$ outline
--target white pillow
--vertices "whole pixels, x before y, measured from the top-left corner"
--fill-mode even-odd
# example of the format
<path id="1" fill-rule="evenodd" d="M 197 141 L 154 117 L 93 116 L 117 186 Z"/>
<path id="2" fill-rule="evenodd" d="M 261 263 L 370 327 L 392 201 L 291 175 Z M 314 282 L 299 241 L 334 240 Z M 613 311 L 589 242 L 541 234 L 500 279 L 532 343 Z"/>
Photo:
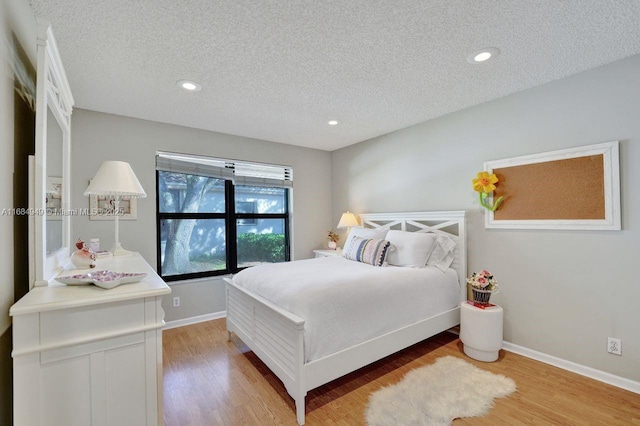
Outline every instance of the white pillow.
<path id="1" fill-rule="evenodd" d="M 436 235 L 432 233 L 422 233 L 391 230 L 386 235 L 385 239 L 391 243 L 392 248 L 387 257 L 387 261 L 389 265 L 419 268 L 425 267 L 428 259 L 435 247 Z"/>
<path id="2" fill-rule="evenodd" d="M 427 261 L 427 266 L 434 266 L 444 272 L 449 268 L 454 259 L 454 250 L 457 244 L 452 239 L 443 235 L 437 237 L 434 249 Z"/>
<path id="3" fill-rule="evenodd" d="M 384 240 L 389 229 L 383 228 L 373 228 L 355 227 L 351 228 L 351 229 L 343 247 L 347 247 L 350 243 L 353 238 L 357 237 L 365 239 L 377 239 Z"/>

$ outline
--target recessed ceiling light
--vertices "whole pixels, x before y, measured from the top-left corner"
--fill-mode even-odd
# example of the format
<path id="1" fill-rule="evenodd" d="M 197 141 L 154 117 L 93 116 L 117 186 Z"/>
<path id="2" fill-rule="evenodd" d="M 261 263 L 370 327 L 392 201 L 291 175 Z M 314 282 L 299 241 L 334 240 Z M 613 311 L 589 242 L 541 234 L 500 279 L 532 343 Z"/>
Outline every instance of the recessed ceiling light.
<path id="1" fill-rule="evenodd" d="M 192 92 L 199 91 L 203 88 L 202 87 L 201 85 L 193 81 L 187 80 L 180 80 L 176 82 L 177 85 L 185 90 Z"/>
<path id="2" fill-rule="evenodd" d="M 330 120 L 326 123 L 332 126 L 334 126 L 338 124 L 339 122 L 336 120 Z"/>
<path id="3" fill-rule="evenodd" d="M 501 52 L 496 48 L 489 47 L 491 48 L 484 48 L 477 51 L 471 54 L 467 57 L 467 61 L 472 64 L 482 63 L 487 61 L 493 57 L 497 56 Z"/>

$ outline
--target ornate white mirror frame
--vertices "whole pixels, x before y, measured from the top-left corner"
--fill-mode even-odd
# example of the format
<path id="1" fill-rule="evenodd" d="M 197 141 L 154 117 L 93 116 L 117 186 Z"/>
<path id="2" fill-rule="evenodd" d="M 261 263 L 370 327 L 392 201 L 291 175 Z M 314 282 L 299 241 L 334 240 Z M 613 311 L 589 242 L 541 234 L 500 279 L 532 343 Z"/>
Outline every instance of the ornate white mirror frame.
<path id="1" fill-rule="evenodd" d="M 48 22 L 38 21 L 38 40 L 35 159 L 33 162 L 33 199 L 30 203 L 30 246 L 32 252 L 30 258 L 30 287 L 48 285 L 50 281 L 67 263 L 70 257 L 70 129 L 72 109 L 74 102 L 52 29 Z M 57 185 L 56 204 L 53 209 L 50 202 L 52 181 Z M 56 244 L 46 241 L 51 238 L 55 233 Z M 57 134 L 56 146 L 51 146 L 54 141 L 52 133 Z"/>

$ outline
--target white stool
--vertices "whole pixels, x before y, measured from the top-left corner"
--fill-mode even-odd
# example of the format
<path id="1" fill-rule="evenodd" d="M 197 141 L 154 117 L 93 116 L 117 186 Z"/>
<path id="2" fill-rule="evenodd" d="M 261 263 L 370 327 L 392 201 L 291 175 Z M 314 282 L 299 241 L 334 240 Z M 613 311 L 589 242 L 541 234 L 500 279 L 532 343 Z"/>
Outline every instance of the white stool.
<path id="1" fill-rule="evenodd" d="M 483 309 L 476 307 L 466 301 L 461 303 L 460 308 L 460 339 L 463 344 L 464 353 L 468 356 L 479 361 L 490 362 L 497 360 L 502 347 L 503 335 L 503 309 L 497 305 Z"/>

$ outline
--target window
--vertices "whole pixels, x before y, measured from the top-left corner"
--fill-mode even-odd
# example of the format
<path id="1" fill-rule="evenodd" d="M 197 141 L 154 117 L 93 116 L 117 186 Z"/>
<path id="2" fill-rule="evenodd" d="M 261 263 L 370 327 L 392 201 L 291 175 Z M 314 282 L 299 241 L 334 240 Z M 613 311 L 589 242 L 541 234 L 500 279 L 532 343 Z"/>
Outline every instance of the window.
<path id="1" fill-rule="evenodd" d="M 156 155 L 158 272 L 165 280 L 170 281 L 233 273 L 243 268 L 263 263 L 289 261 L 289 217 L 290 213 L 289 200 L 292 183 L 292 172 L 290 167 L 250 163 L 162 152 Z"/>

